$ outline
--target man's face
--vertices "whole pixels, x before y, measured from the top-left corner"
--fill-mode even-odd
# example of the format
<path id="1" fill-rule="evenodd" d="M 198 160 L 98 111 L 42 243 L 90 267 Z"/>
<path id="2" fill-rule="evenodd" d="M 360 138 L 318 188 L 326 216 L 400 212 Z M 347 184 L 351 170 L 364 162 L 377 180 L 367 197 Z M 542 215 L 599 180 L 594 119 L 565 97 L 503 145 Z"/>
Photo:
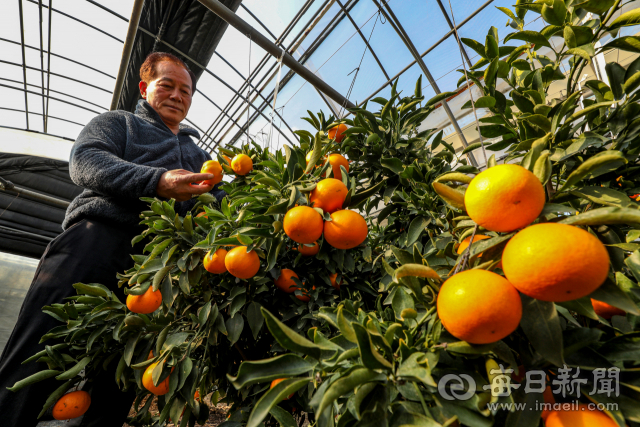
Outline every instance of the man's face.
<path id="1" fill-rule="evenodd" d="M 142 81 L 139 84 L 142 97 L 146 99 L 152 107 L 158 113 L 165 124 L 172 129 L 177 128 L 180 123 L 186 116 L 190 107 L 192 99 L 192 83 L 191 78 L 186 69 L 179 65 L 168 61 L 163 61 L 156 64 L 156 78 L 148 84 Z"/>

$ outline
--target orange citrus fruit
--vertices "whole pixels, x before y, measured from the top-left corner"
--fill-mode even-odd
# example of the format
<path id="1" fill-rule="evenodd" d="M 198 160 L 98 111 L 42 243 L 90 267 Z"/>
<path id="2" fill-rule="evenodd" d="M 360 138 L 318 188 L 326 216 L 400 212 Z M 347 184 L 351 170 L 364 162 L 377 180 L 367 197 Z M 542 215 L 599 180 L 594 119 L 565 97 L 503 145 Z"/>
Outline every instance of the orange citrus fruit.
<path id="1" fill-rule="evenodd" d="M 286 213 L 283 222 L 283 228 L 288 237 L 300 244 L 313 243 L 319 239 L 323 231 L 323 218 L 317 211 L 310 207 L 306 206 L 299 206 L 291 209 Z"/>
<path id="2" fill-rule="evenodd" d="M 338 249 L 350 249 L 356 247 L 366 240 L 368 232 L 368 227 L 364 218 L 358 212 L 347 210 L 340 210 L 331 214 L 331 221 L 324 222 L 324 238 L 327 243 Z"/>
<path id="3" fill-rule="evenodd" d="M 524 227 L 534 221 L 542 211 L 545 203 L 545 196 L 544 189 L 540 181 L 533 173 L 521 166 L 512 164 L 502 164 L 490 168 L 477 175 L 469 184 L 464 197 L 466 211 L 473 221 L 491 231 L 508 232 Z"/>
<path id="4" fill-rule="evenodd" d="M 312 256 L 316 255 L 319 251 L 320 250 L 319 246 L 317 242 L 313 242 L 313 246 L 311 247 L 304 245 L 299 245 L 297 249 L 297 251 L 301 253 L 304 256 Z"/>
<path id="5" fill-rule="evenodd" d="M 340 179 L 328 178 L 318 182 L 315 189 L 310 194 L 310 201 L 313 207 L 319 208 L 326 212 L 332 213 L 337 210 L 341 209 L 347 195 L 348 189 Z"/>
<path id="6" fill-rule="evenodd" d="M 222 157 L 230 167 L 231 164 L 231 160 L 228 156 L 224 155 L 222 155 Z"/>
<path id="7" fill-rule="evenodd" d="M 245 175 L 249 173 L 253 168 L 253 163 L 250 157 L 245 154 L 237 154 L 231 162 L 231 167 L 237 175 Z"/>
<path id="8" fill-rule="evenodd" d="M 552 405 L 556 403 L 552 390 L 550 386 L 546 386 L 546 387 L 543 393 L 543 397 L 544 403 Z M 546 408 L 546 404 L 545 407 L 542 412 L 540 417 L 544 420 L 546 420 L 549 415 L 552 411 L 547 409 Z"/>
<path id="9" fill-rule="evenodd" d="M 308 302 L 310 299 L 308 291 L 304 289 L 301 289 L 301 293 L 302 291 L 303 295 L 295 295 L 295 297 L 301 301 L 306 302 Z M 314 285 L 312 289 L 315 290 L 316 288 Z"/>
<path id="10" fill-rule="evenodd" d="M 52 413 L 55 420 L 66 420 L 76 418 L 82 416 L 88 409 L 91 403 L 91 397 L 88 392 L 84 391 L 78 390 L 66 394 L 59 399 L 54 406 Z"/>
<path id="11" fill-rule="evenodd" d="M 299 278 L 297 274 L 293 270 L 287 269 L 282 269 L 280 275 L 277 280 L 274 281 L 276 287 L 284 292 L 289 293 L 293 293 L 298 288 L 292 277 Z"/>
<path id="12" fill-rule="evenodd" d="M 142 382 L 143 386 L 154 395 L 159 396 L 166 394 L 169 390 L 169 375 L 160 383 L 158 385 L 154 385 L 153 381 L 152 376 L 153 371 L 159 362 L 155 362 L 147 367 L 143 373 Z M 171 371 L 173 371 L 173 367 Z"/>
<path id="13" fill-rule="evenodd" d="M 442 286 L 437 298 L 437 313 L 447 331 L 457 338 L 475 344 L 483 344 L 492 343 L 500 340 L 512 333 L 519 325 L 522 314 L 522 305 L 520 296 L 515 288 L 503 277 L 485 270 L 475 269 L 461 272 L 449 278 Z"/>
<path id="14" fill-rule="evenodd" d="M 593 299 L 590 299 L 595 312 L 597 315 L 606 319 L 611 319 L 614 315 L 623 316 L 627 315 L 625 311 L 604 302 Z"/>
<path id="15" fill-rule="evenodd" d="M 466 249 L 469 245 L 471 240 L 471 236 L 469 236 L 463 240 L 459 245 L 457 250 L 457 254 L 462 254 Z M 491 238 L 491 236 L 481 235 L 475 234 L 473 242 L 475 243 L 478 241 Z M 479 257 L 483 254 L 480 254 Z"/>
<path id="16" fill-rule="evenodd" d="M 225 259 L 228 252 L 225 248 L 218 248 L 215 252 L 209 251 L 205 257 L 203 261 L 204 268 L 209 272 L 215 274 L 221 274 L 227 272 L 227 269 L 225 265 Z"/>
<path id="17" fill-rule="evenodd" d="M 519 232 L 507 243 L 502 256 L 502 268 L 508 280 L 521 292 L 531 297 L 545 301 L 562 302 L 580 298 L 594 292 L 605 280 L 609 270 L 609 258 L 606 248 L 595 236 L 575 226 L 553 223 L 544 223 L 531 226 Z"/>
<path id="18" fill-rule="evenodd" d="M 339 154 L 335 153 L 329 155 L 329 162 L 331 166 L 333 173 L 333 177 L 336 179 L 341 180 L 342 176 L 340 165 L 344 166 L 345 170 L 349 173 L 349 161 L 345 157 Z"/>
<path id="19" fill-rule="evenodd" d="M 272 388 L 279 383 L 284 380 L 286 379 L 284 378 L 279 378 L 281 379 L 276 379 L 271 382 L 270 389 Z M 290 399 L 295 395 L 292 393 L 287 397 L 283 400 L 287 400 Z"/>
<path id="20" fill-rule="evenodd" d="M 330 282 L 332 287 L 339 291 L 340 290 L 340 286 L 342 282 L 342 278 L 340 281 L 341 282 L 336 282 L 336 281 L 338 274 L 339 273 L 335 273 L 329 275 Z"/>
<path id="21" fill-rule="evenodd" d="M 253 250 L 246 252 L 247 246 L 237 246 L 227 252 L 226 256 L 224 259 L 225 266 L 229 273 L 235 277 L 242 279 L 249 279 L 256 275 L 260 267 L 260 260 L 258 254 Z"/>
<path id="22" fill-rule="evenodd" d="M 306 158 L 306 163 L 308 166 L 308 164 L 311 160 L 311 158 L 313 154 L 313 150 L 312 150 L 306 155 L 305 160 Z M 326 162 L 326 158 L 325 156 L 322 160 L 322 162 L 321 166 L 325 166 L 324 165 Z"/>
<path id="23" fill-rule="evenodd" d="M 209 173 L 214 175 L 214 179 L 202 181 L 204 185 L 216 185 L 222 180 L 223 176 L 223 171 L 221 166 L 219 162 L 214 160 L 209 160 L 203 164 L 200 173 Z"/>
<path id="24" fill-rule="evenodd" d="M 127 296 L 126 303 L 128 309 L 132 312 L 140 314 L 148 314 L 152 313 L 158 309 L 162 302 L 162 295 L 160 290 L 154 291 L 151 285 L 143 295 L 134 295 L 130 294 Z"/>
<path id="25" fill-rule="evenodd" d="M 340 143 L 346 137 L 342 134 L 347 130 L 347 126 L 344 124 L 340 124 L 338 125 L 333 127 L 328 131 L 328 135 L 329 139 L 335 139 L 336 142 Z"/>
<path id="26" fill-rule="evenodd" d="M 580 404 L 577 408 L 573 407 L 569 410 L 553 410 L 547 417 L 545 423 L 545 427 L 618 427 L 617 423 L 603 412 L 594 409 L 590 409 L 588 405 Z"/>

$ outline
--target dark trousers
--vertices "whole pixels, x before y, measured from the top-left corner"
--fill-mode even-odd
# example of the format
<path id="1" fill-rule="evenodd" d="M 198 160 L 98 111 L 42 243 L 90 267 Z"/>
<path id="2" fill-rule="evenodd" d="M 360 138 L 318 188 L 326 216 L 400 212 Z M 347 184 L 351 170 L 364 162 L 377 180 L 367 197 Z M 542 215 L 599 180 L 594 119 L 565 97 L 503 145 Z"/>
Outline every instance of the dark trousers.
<path id="1" fill-rule="evenodd" d="M 40 338 L 51 329 L 62 323 L 41 311 L 42 307 L 56 303 L 65 303 L 65 298 L 76 294 L 73 283 L 101 283 L 113 291 L 124 302 L 124 293 L 117 285 L 116 273 L 124 271 L 133 266 L 131 240 L 140 230 L 135 228 L 86 219 L 72 226 L 50 243 L 41 259 L 32 283 L 21 308 L 18 320 L 0 359 L 0 424 L 4 427 L 34 427 L 38 422 L 37 417 L 49 394 L 64 383 L 51 378 L 14 392 L 6 390 L 18 381 L 48 367 L 44 363 L 31 362 L 21 365 L 24 360 L 54 343 L 49 341 L 39 344 Z M 73 424 L 84 427 L 120 427 L 124 423 L 135 396 L 135 391 L 121 392 L 115 381 L 115 373 L 118 357 L 90 384 L 92 404 L 81 420 L 77 419 Z M 138 246 L 135 251 L 141 253 Z"/>

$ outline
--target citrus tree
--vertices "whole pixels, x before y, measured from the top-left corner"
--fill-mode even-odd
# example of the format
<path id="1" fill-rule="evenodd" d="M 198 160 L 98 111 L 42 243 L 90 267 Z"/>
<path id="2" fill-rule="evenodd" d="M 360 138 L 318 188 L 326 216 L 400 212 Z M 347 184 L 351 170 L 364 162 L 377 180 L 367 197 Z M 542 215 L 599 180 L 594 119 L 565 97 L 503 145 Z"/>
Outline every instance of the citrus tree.
<path id="1" fill-rule="evenodd" d="M 353 109 L 353 119 L 336 120 L 321 113 L 305 118 L 316 131 L 297 131 L 301 145 L 273 152 L 253 144 L 221 149 L 217 163 L 206 166 L 219 179 L 223 172 L 235 177 L 223 187 L 228 195 L 219 205 L 212 196 L 203 195 L 187 217 L 176 216 L 172 201 L 146 199 L 151 208 L 140 215 L 147 230 L 133 241 L 148 241 L 143 254 L 134 256 L 135 267 L 119 276 L 128 296 L 125 304 L 100 284 L 75 284 L 79 296 L 43 309 L 64 323 L 42 338 L 51 344 L 27 361 L 46 363 L 48 368 L 14 385 L 14 390 L 54 376 L 63 382 L 44 404 L 43 413 L 73 387 L 109 366 L 117 366 L 116 379 L 123 389 L 137 389 L 135 426 L 164 426 L 170 418 L 185 426 L 206 421 L 209 410 L 201 395 L 232 404 L 228 426 L 272 424 L 295 425 L 304 411 L 315 426 L 415 425 L 538 426 L 545 417 L 548 426 L 578 425 L 570 418 L 583 411 L 593 425 L 633 425 L 640 422 L 637 369 L 640 287 L 640 214 L 637 203 L 640 136 L 636 88 L 640 83 L 640 59 L 624 68 L 614 62 L 607 65 L 608 83 L 593 79 L 577 90 L 577 77 L 595 54 L 614 48 L 640 53 L 638 37 L 620 37 L 600 47 L 602 36 L 639 21 L 637 9 L 611 20 L 621 2 L 551 0 L 533 3 L 518 2 L 515 11 L 503 8 L 515 30 L 502 40 L 522 40 L 518 47 L 499 46 L 498 31 L 492 27 L 483 43 L 461 39 L 482 57 L 461 79 L 477 86 L 484 94 L 467 107 L 486 108 L 492 113 L 479 121 L 481 136 L 501 139 L 482 148 L 507 154 L 499 160 L 491 156 L 484 172 L 467 164 L 464 155 L 482 144 L 473 144 L 460 153 L 442 139 L 442 132 L 419 129 L 422 122 L 450 92 L 425 101 L 419 79 L 413 94 L 398 93 L 394 84 L 390 99 L 372 99 L 380 107 Z M 543 411 L 540 402 L 615 403 L 601 411 L 566 410 Z M 593 392 L 604 374 L 617 373 L 619 390 L 612 395 Z M 540 32 L 524 30 L 525 14 L 538 13 L 549 24 Z M 547 94 L 551 83 L 566 79 L 567 97 L 554 100 Z M 527 390 L 533 374 L 540 374 L 546 388 Z M 151 395 L 156 395 L 160 414 L 150 414 Z M 583 390 L 563 387 L 569 370 L 571 384 L 582 384 Z M 508 97 L 496 89 L 499 80 L 509 85 Z M 526 410 L 509 410 L 508 403 L 527 403 Z M 495 393 L 494 386 L 506 383 L 509 393 Z M 538 53 L 543 45 L 552 49 L 550 57 Z M 560 70 L 567 58 L 570 71 L 566 77 Z"/>

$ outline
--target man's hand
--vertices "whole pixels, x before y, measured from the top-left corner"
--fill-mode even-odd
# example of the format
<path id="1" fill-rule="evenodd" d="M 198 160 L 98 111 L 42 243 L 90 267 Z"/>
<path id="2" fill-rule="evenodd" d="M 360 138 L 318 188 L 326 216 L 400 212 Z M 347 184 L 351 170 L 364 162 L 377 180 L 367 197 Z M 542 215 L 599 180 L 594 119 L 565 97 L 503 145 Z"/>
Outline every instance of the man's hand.
<path id="1" fill-rule="evenodd" d="M 195 173 L 182 169 L 168 171 L 163 173 L 156 187 L 156 192 L 159 197 L 168 198 L 173 198 L 177 201 L 187 201 L 194 195 L 204 194 L 212 189 L 214 185 L 198 185 L 201 181 L 213 179 L 215 175 L 204 173 Z"/>

